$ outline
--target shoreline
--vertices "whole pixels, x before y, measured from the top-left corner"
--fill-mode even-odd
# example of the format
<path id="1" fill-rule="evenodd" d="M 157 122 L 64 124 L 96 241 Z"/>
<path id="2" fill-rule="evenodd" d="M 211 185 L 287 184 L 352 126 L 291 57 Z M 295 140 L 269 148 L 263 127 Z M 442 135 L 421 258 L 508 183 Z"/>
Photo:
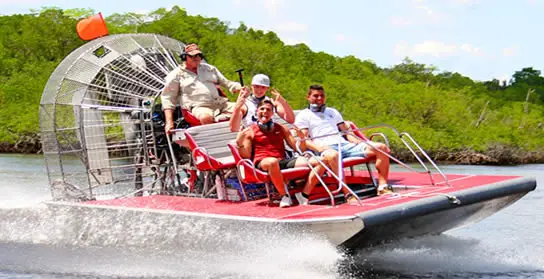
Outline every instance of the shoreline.
<path id="1" fill-rule="evenodd" d="M 526 151 L 516 147 L 501 145 L 494 145 L 484 152 L 479 152 L 469 149 L 452 151 L 444 150 L 435 151 L 429 150 L 428 155 L 437 163 L 442 164 L 465 165 L 503 165 L 540 164 L 544 164 L 544 150 L 530 151 Z M 23 136 L 15 143 L 0 142 L 0 153 L 37 154 L 43 154 L 41 142 L 38 136 Z M 407 149 L 400 152 L 395 152 L 392 146 L 392 155 L 402 161 L 408 163 L 417 163 L 416 159 Z"/>

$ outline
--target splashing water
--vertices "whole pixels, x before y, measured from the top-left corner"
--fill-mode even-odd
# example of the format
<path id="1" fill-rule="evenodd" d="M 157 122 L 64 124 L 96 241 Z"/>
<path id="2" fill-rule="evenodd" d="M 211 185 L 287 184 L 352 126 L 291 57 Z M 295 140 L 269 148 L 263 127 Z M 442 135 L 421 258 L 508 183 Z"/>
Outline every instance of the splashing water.
<path id="1" fill-rule="evenodd" d="M 22 168 L 19 157 L 0 157 L 0 190 L 0 277 L 17 278 L 244 278 L 519 278 L 544 278 L 544 247 L 540 234 L 544 225 L 543 191 L 539 188 L 508 209 L 478 224 L 442 235 L 403 240 L 362 250 L 349 257 L 323 239 L 307 233 L 289 231 L 277 226 L 257 226 L 250 224 L 224 226 L 209 219 L 198 220 L 174 215 L 160 215 L 143 212 L 136 214 L 125 211 L 100 211 L 80 212 L 63 208 L 49 209 L 42 202 L 50 199 L 42 157 L 26 157 Z M 537 176 L 539 185 L 543 183 L 542 166 L 523 166 L 509 171 L 518 174 Z M 501 169 L 501 174 L 508 174 L 506 167 Z M 481 171 L 489 174 L 488 168 Z"/>
<path id="2" fill-rule="evenodd" d="M 337 273 L 337 263 L 343 256 L 337 249 L 325 240 L 303 233 L 295 233 L 276 226 L 256 226 L 252 225 L 227 227 L 221 226 L 211 220 L 200 220 L 177 215 L 167 215 L 144 212 L 134 212 L 119 210 L 80 212 L 68 208 L 52 209 L 44 207 L 5 209 L 0 210 L 0 243 L 6 243 L 0 250 L 9 250 L 9 256 L 0 260 L 3 264 L 12 262 L 10 270 L 28 255 L 35 255 L 33 267 L 33 272 L 54 272 L 88 274 L 100 276 L 148 276 L 175 277 L 181 274 L 193 278 L 209 277 L 250 278 L 334 278 Z"/>
<path id="3" fill-rule="evenodd" d="M 544 275 L 544 257 L 535 255 L 543 255 L 544 249 L 540 247 L 539 251 L 529 251 L 521 247 L 514 249 L 510 247 L 503 249 L 495 245 L 490 245 L 484 241 L 472 238 L 465 239 L 447 234 L 421 237 L 413 239 L 406 239 L 358 251 L 350 260 L 348 269 L 354 272 L 356 277 L 367 278 L 397 278 L 400 273 L 412 278 L 535 278 Z"/>

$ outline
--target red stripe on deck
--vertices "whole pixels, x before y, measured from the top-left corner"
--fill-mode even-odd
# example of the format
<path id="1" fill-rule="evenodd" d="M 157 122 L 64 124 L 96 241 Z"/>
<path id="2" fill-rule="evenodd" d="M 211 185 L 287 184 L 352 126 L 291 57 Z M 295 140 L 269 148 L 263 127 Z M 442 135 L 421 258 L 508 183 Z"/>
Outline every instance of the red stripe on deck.
<path id="1" fill-rule="evenodd" d="M 491 176 L 447 175 L 452 187 L 447 187 L 441 175 L 433 175 L 436 186 L 431 185 L 428 174 L 408 173 L 392 173 L 390 177 L 390 183 L 396 186 L 402 185 L 411 186 L 425 186 L 420 188 L 406 190 L 399 196 L 387 195 L 365 199 L 362 206 L 344 204 L 334 207 L 320 205 L 300 206 L 295 206 L 287 208 L 280 208 L 276 205 L 269 205 L 267 200 L 262 200 L 246 202 L 233 202 L 210 199 L 175 196 L 162 196 L 158 195 L 143 197 L 132 197 L 112 200 L 90 201 L 85 204 L 132 208 L 165 210 L 196 213 L 216 214 L 220 215 L 278 219 L 306 219 L 351 216 L 358 213 L 421 199 L 443 193 L 449 193 L 517 178 L 517 176 Z"/>

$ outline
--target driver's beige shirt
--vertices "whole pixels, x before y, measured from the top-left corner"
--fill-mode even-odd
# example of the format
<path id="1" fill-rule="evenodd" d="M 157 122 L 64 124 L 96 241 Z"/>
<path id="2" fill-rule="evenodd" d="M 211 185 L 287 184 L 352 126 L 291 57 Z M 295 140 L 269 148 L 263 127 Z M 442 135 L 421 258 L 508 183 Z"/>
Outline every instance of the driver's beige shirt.
<path id="1" fill-rule="evenodd" d="M 184 63 L 168 74 L 165 79 L 166 83 L 162 93 L 161 98 L 163 109 L 174 109 L 178 103 L 184 107 L 189 108 L 200 106 L 216 106 L 228 102 L 227 98 L 220 96 L 216 87 L 216 83 L 225 87 L 230 91 L 240 90 L 241 86 L 238 82 L 234 82 L 227 79 L 222 75 L 216 67 L 202 62 L 197 69 L 197 74 L 187 70 Z"/>

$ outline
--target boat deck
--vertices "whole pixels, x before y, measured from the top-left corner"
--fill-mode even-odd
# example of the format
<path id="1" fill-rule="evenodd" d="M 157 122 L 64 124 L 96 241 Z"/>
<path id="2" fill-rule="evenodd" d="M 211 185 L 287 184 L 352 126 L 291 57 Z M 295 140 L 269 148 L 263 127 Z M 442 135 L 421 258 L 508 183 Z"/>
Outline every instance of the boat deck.
<path id="1" fill-rule="evenodd" d="M 447 186 L 440 175 L 433 175 L 436 185 L 431 185 L 428 174 L 410 173 L 391 173 L 390 182 L 395 190 L 395 194 L 371 197 L 361 201 L 362 206 L 346 204 L 340 204 L 334 207 L 327 205 L 294 206 L 286 208 L 280 208 L 276 205 L 270 204 L 267 199 L 244 202 L 220 201 L 221 200 L 178 196 L 166 196 L 158 195 L 139 197 L 131 197 L 109 200 L 90 201 L 85 204 L 112 207 L 123 207 L 135 209 L 159 210 L 189 214 L 221 215 L 230 218 L 235 217 L 245 219 L 268 219 L 276 221 L 281 220 L 285 221 L 307 219 L 322 219 L 352 216 L 358 213 L 369 211 L 435 196 L 506 181 L 518 178 L 517 176 L 455 175 L 447 175 L 451 186 Z"/>

